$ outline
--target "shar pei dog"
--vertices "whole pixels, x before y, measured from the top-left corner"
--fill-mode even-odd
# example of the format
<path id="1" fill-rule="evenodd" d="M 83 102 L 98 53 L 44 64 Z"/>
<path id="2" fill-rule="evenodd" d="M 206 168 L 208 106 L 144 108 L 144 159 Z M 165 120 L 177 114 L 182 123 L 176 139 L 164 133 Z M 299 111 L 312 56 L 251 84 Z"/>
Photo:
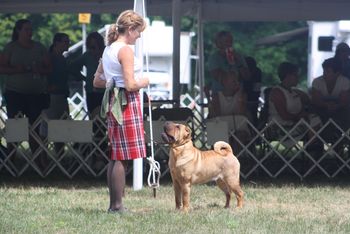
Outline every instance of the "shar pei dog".
<path id="1" fill-rule="evenodd" d="M 202 151 L 196 148 L 193 144 L 192 140 L 191 129 L 186 125 L 170 122 L 166 122 L 164 126 L 164 131 L 162 137 L 165 143 L 169 144 L 170 148 L 169 159 L 169 166 L 175 194 L 175 201 L 176 209 L 180 209 L 186 212 L 189 210 L 190 191 L 193 184 L 205 183 L 214 180 L 220 189 L 225 193 L 226 199 L 225 208 L 230 208 L 231 192 L 235 194 L 237 201 L 237 207 L 241 208 L 243 205 L 243 198 L 244 194 L 240 186 L 240 164 L 238 160 L 234 155 L 231 147 L 227 142 L 219 141 L 214 144 L 214 150 Z"/>

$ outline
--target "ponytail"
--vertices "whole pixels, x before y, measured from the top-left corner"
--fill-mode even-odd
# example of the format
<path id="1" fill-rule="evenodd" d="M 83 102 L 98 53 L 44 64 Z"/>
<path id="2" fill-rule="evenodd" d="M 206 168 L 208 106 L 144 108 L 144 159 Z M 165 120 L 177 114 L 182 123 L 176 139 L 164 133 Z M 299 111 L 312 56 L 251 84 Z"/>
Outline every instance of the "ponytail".
<path id="1" fill-rule="evenodd" d="M 127 10 L 123 12 L 122 12 L 117 19 L 115 24 L 112 24 L 109 29 L 106 40 L 107 41 L 107 45 L 111 45 L 112 43 L 118 39 L 119 35 L 121 35 L 125 34 L 128 29 L 131 28 L 136 29 L 138 26 L 142 32 L 144 30 L 146 26 L 146 22 L 145 21 L 142 17 L 132 10 Z"/>
<path id="2" fill-rule="evenodd" d="M 107 44 L 108 46 L 110 45 L 117 40 L 119 35 L 118 30 L 118 26 L 115 24 L 111 24 L 109 28 L 106 40 L 107 40 Z"/>

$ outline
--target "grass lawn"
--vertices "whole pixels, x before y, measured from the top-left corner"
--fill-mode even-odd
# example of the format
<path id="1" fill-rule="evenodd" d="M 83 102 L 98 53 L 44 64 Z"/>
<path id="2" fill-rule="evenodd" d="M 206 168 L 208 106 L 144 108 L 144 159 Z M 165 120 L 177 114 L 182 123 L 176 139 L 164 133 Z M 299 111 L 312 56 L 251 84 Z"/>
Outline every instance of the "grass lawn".
<path id="1" fill-rule="evenodd" d="M 243 181 L 242 186 L 245 193 L 245 204 L 243 209 L 239 210 L 235 208 L 223 209 L 225 197 L 219 189 L 212 185 L 198 185 L 193 187 L 191 199 L 192 210 L 186 214 L 174 210 L 174 195 L 170 182 L 163 182 L 157 192 L 157 197 L 153 198 L 152 190 L 147 187 L 139 191 L 133 191 L 130 185 L 126 188 L 125 206 L 131 211 L 126 214 L 110 214 L 106 212 L 108 204 L 108 193 L 104 180 L 81 179 L 77 180 L 34 180 L 12 179 L 8 180 L 0 179 L 0 233 L 165 233 L 169 234 L 174 233 L 264 233 L 268 234 L 275 233 L 350 233 L 350 185 L 336 182 L 307 184 L 286 182 L 282 183 L 270 182 L 255 182 Z M 235 205 L 235 199 L 231 202 Z"/>

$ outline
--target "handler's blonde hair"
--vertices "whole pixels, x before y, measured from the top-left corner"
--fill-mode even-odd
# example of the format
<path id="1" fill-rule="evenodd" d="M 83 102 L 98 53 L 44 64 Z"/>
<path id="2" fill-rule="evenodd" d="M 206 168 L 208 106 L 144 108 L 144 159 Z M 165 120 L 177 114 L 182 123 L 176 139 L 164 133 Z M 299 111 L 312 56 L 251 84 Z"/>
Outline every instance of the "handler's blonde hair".
<path id="1" fill-rule="evenodd" d="M 109 45 L 111 44 L 118 39 L 119 34 L 123 34 L 130 28 L 135 29 L 140 26 L 141 32 L 145 30 L 146 24 L 145 20 L 137 13 L 132 10 L 127 10 L 123 12 L 122 12 L 117 19 L 115 24 L 112 24 L 109 29 L 107 36 L 107 44 Z"/>

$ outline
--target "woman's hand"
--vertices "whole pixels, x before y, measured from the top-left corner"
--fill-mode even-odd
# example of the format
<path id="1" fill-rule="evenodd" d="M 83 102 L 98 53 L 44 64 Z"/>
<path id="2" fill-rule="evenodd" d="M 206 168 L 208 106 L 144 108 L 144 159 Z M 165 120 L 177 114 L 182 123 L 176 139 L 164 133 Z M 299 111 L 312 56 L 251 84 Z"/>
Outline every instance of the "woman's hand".
<path id="1" fill-rule="evenodd" d="M 142 77 L 144 78 L 140 78 L 138 81 L 138 84 L 140 88 L 146 88 L 149 84 L 149 78 L 147 77 Z"/>

